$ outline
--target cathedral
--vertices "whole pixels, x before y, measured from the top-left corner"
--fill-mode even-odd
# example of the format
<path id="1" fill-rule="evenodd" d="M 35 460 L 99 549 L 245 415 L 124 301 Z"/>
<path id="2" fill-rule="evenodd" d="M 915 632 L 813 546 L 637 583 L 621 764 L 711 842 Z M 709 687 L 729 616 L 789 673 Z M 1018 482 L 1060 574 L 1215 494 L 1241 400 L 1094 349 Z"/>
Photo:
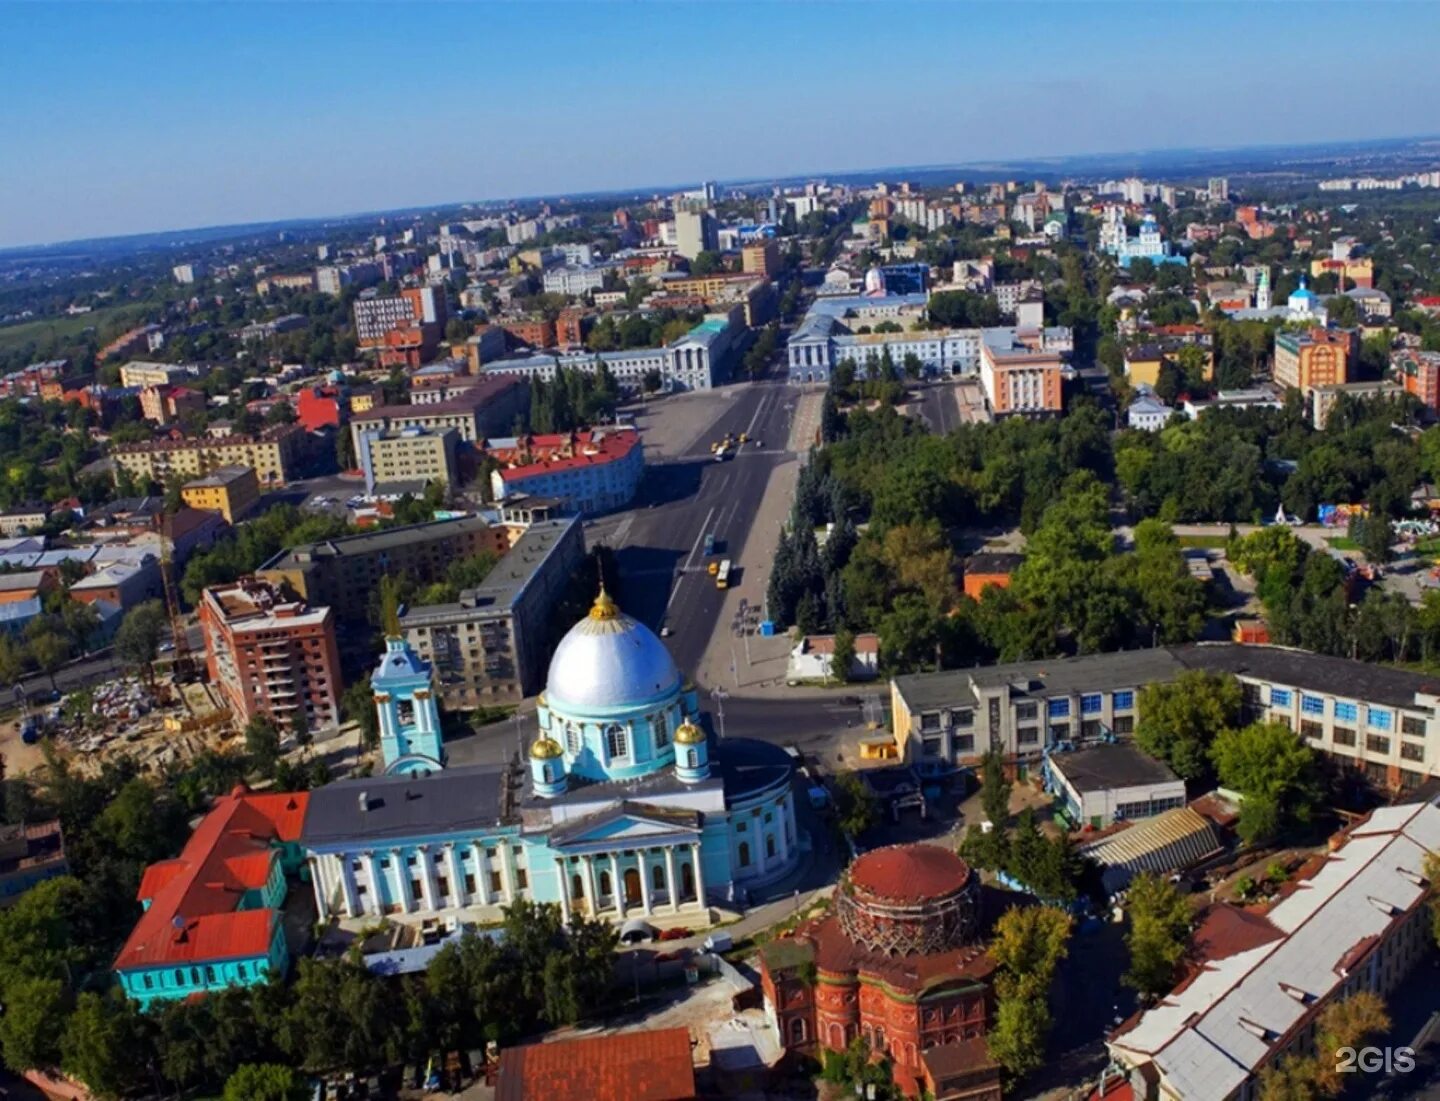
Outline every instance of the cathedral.
<path id="1" fill-rule="evenodd" d="M 602 588 L 588 615 L 568 631 L 552 657 L 545 690 L 537 700 L 535 737 L 523 765 L 448 767 L 431 669 L 393 630 L 372 679 L 384 767 L 382 775 L 328 785 L 311 793 L 302 837 L 322 917 L 364 925 L 379 917 L 445 924 L 499 921 L 501 908 L 521 898 L 558 905 L 566 917 L 577 913 L 618 921 L 636 918 L 694 926 L 710 923 L 713 906 L 742 909 L 749 890 L 785 877 L 798 859 L 792 768 L 786 752 L 772 744 L 738 738 L 715 740 L 701 727 L 696 690 L 685 682 L 660 638 L 622 611 Z"/>

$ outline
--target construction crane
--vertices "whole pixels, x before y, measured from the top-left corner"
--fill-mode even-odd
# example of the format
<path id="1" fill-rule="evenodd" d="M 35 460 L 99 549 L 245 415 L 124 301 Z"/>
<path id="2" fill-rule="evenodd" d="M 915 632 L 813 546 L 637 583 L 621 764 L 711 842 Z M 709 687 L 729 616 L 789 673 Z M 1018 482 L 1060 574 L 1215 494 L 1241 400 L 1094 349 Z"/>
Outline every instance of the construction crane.
<path id="1" fill-rule="evenodd" d="M 172 673 L 176 683 L 182 683 L 194 677 L 195 667 L 190 652 L 184 618 L 174 578 L 173 569 L 171 527 L 174 518 L 168 515 L 162 518 L 160 567 L 167 612 L 170 622 L 173 651 Z"/>

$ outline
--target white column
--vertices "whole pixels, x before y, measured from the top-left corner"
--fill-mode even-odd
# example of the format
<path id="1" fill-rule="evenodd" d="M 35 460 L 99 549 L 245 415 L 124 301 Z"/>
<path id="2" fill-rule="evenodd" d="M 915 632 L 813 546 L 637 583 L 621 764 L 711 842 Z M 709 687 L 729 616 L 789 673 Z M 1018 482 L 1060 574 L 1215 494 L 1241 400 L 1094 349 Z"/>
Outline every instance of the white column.
<path id="1" fill-rule="evenodd" d="M 672 913 L 679 913 L 680 904 L 676 871 L 675 852 L 673 844 L 664 848 L 664 853 L 666 868 L 666 877 L 668 897 Z"/>
<path id="2" fill-rule="evenodd" d="M 483 845 L 477 841 L 471 844 L 476 870 L 476 883 L 478 898 L 482 905 L 490 905 L 492 900 L 489 877 L 490 871 Z"/>
<path id="3" fill-rule="evenodd" d="M 508 838 L 501 838 L 498 847 L 501 868 L 502 884 L 506 905 L 513 905 L 517 896 L 513 863 L 513 856 Z"/>
<path id="4" fill-rule="evenodd" d="M 580 857 L 581 865 L 582 892 L 586 902 L 590 917 L 594 918 L 598 909 L 596 885 L 591 857 L 586 853 Z"/>
<path id="5" fill-rule="evenodd" d="M 706 909 L 706 895 L 701 862 L 701 846 L 698 841 L 691 843 L 692 862 L 697 899 L 702 909 Z"/>
<path id="6" fill-rule="evenodd" d="M 559 895 L 559 902 L 562 914 L 562 920 L 567 925 L 571 923 L 571 911 L 569 895 L 570 888 L 567 863 L 564 857 L 557 857 L 555 865 L 557 878 L 560 890 Z"/>
<path id="7" fill-rule="evenodd" d="M 789 847 L 787 837 L 787 825 L 786 814 L 782 811 L 777 810 L 777 848 L 779 859 L 782 863 L 788 861 L 789 853 Z"/>
<path id="8" fill-rule="evenodd" d="M 451 897 L 453 904 L 457 907 L 466 905 L 469 899 L 465 888 L 462 863 L 459 849 L 453 842 L 444 846 L 448 861 L 451 885 Z"/>
<path id="9" fill-rule="evenodd" d="M 649 870 L 646 849 L 637 850 L 637 856 L 642 912 L 647 917 L 652 916 L 652 908 L 650 895 Z"/>
<path id="10" fill-rule="evenodd" d="M 625 894 L 619 868 L 618 855 L 612 852 L 610 856 L 610 860 L 612 879 L 612 896 L 618 916 L 623 920 L 626 916 Z"/>
<path id="11" fill-rule="evenodd" d="M 391 850 L 391 858 L 395 871 L 403 912 L 410 913 L 415 911 L 416 905 L 407 864 L 401 850 L 397 848 Z"/>
<path id="12" fill-rule="evenodd" d="M 757 867 L 757 876 L 763 877 L 767 870 L 768 864 L 765 825 L 763 817 L 751 818 L 751 824 L 757 827 L 753 834 Z"/>
<path id="13" fill-rule="evenodd" d="M 383 887 L 383 877 L 381 872 L 379 856 L 372 850 L 366 853 L 372 903 L 373 908 L 371 912 L 376 915 L 384 914 Z"/>
<path id="14" fill-rule="evenodd" d="M 427 911 L 434 912 L 440 909 L 436 879 L 431 847 L 427 845 L 419 847 L 417 857 L 421 871 L 421 881 L 423 902 Z"/>
<path id="15" fill-rule="evenodd" d="M 339 862 L 341 871 L 341 882 L 346 916 L 358 916 L 361 912 L 359 907 L 357 886 L 355 881 L 350 854 L 341 852 L 336 858 Z"/>

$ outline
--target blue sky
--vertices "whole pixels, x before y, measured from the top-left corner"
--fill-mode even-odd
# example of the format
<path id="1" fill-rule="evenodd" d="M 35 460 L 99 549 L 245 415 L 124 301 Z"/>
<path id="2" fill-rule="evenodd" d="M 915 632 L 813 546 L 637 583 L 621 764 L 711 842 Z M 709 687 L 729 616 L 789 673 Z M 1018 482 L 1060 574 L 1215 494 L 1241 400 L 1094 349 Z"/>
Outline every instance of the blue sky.
<path id="1" fill-rule="evenodd" d="M 0 245 L 528 194 L 910 164 L 1186 146 L 1325 140 L 1440 132 L 1440 74 L 1431 55 L 1440 35 L 1440 5 L 907 3 L 424 3 L 86 4 L 0 1 Z"/>

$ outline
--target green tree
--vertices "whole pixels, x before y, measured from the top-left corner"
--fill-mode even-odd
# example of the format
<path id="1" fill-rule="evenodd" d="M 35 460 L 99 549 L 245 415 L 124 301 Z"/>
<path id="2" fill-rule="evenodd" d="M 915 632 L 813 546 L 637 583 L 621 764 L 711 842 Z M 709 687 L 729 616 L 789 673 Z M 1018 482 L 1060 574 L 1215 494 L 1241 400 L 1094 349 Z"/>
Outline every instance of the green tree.
<path id="1" fill-rule="evenodd" d="M 1131 961 L 1124 981 L 1142 994 L 1157 996 L 1170 990 L 1174 983 L 1179 965 L 1186 951 L 1193 913 L 1188 902 L 1175 885 L 1153 874 L 1143 873 L 1133 880 L 1126 896 L 1130 928 L 1126 937 Z"/>
<path id="2" fill-rule="evenodd" d="M 850 671 L 856 655 L 856 644 L 854 632 L 839 627 L 834 634 L 834 647 L 829 663 L 831 676 L 840 683 L 847 683 L 850 678 Z"/>
<path id="3" fill-rule="evenodd" d="M 1140 690 L 1139 715 L 1135 731 L 1137 744 L 1148 753 L 1164 761 L 1184 779 L 1196 779 L 1208 772 L 1210 744 L 1221 731 L 1234 727 L 1239 721 L 1243 700 L 1242 688 L 1233 676 L 1189 669 L 1173 682 L 1149 684 Z"/>
<path id="4" fill-rule="evenodd" d="M 1210 752 L 1222 785 L 1243 795 L 1238 831 L 1243 840 L 1254 843 L 1271 839 L 1293 825 L 1309 823 L 1323 796 L 1318 757 L 1302 738 L 1282 723 L 1265 722 L 1219 732 Z"/>
<path id="5" fill-rule="evenodd" d="M 126 613 L 116 633 L 113 645 L 116 655 L 127 668 L 143 674 L 147 681 L 153 680 L 153 669 L 168 622 L 164 606 L 159 600 L 150 600 L 137 605 Z"/>
<path id="6" fill-rule="evenodd" d="M 61 1068 L 85 1083 L 92 1092 L 103 1098 L 116 1098 L 140 1088 L 147 1080 L 151 1054 L 151 1026 L 135 1002 L 123 997 L 113 987 L 109 997 L 88 991 L 80 995 L 60 1037 Z"/>
<path id="7" fill-rule="evenodd" d="M 26 649 L 40 671 L 49 676 L 52 689 L 56 689 L 55 673 L 69 660 L 72 652 L 72 644 L 68 637 L 52 629 L 46 629 L 38 632 L 28 640 Z"/>
<path id="8" fill-rule="evenodd" d="M 368 674 L 361 679 L 350 684 L 342 697 L 341 704 L 343 714 L 347 720 L 358 723 L 361 731 L 361 744 L 366 750 L 375 748 L 379 743 L 379 721 Z"/>
<path id="9" fill-rule="evenodd" d="M 1012 783 L 1005 775 L 1002 756 L 997 750 L 986 751 L 981 762 L 981 801 L 987 820 L 991 822 L 995 830 L 1003 830 L 1008 823 Z"/>
<path id="10" fill-rule="evenodd" d="M 996 924 L 990 951 L 997 964 L 995 1022 L 986 1039 L 991 1055 L 1012 1076 L 1019 1077 L 1043 1065 L 1047 1040 L 1052 1021 L 1048 1003 L 1049 989 L 1059 962 L 1065 957 L 1073 923 L 1069 914 L 1054 907 L 1015 907 L 1005 912 Z"/>
<path id="11" fill-rule="evenodd" d="M 272 776 L 280 760 L 280 734 L 273 720 L 268 715 L 256 715 L 244 727 L 244 740 L 246 753 L 252 768 L 263 776 Z"/>
<path id="12" fill-rule="evenodd" d="M 226 1081 L 223 1096 L 224 1101 L 302 1101 L 310 1095 L 303 1080 L 298 1079 L 293 1070 L 287 1066 L 272 1064 L 244 1064 L 237 1067 Z"/>
<path id="13" fill-rule="evenodd" d="M 18 1073 L 33 1068 L 49 1068 L 58 1064 L 60 1057 L 60 1041 L 69 1005 L 68 992 L 60 979 L 31 977 L 7 984 L 4 988 L 4 1014 L 0 1018 L 0 1052 L 6 1065 Z"/>
<path id="14" fill-rule="evenodd" d="M 835 796 L 838 824 L 843 833 L 852 839 L 863 834 L 875 825 L 879 816 L 879 809 L 869 789 L 854 772 L 845 772 L 838 777 L 835 786 Z"/>

